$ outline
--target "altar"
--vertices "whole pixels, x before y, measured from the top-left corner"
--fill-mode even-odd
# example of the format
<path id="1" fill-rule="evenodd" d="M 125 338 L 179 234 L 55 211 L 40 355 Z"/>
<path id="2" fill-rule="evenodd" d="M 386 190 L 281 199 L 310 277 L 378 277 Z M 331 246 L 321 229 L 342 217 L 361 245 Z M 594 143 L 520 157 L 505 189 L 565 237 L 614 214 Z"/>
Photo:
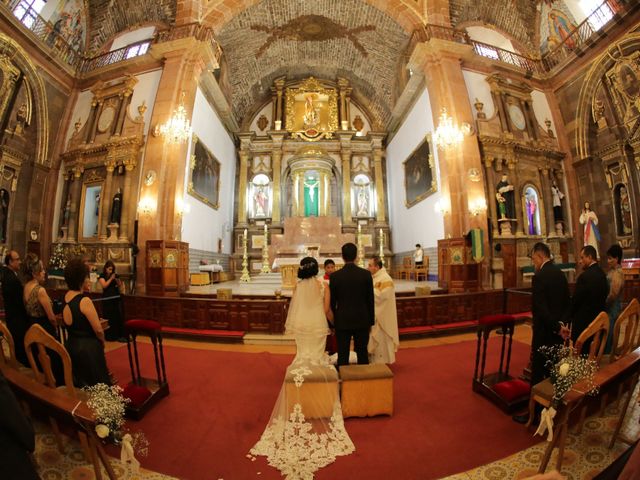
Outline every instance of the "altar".
<path id="1" fill-rule="evenodd" d="M 295 287 L 297 280 L 297 272 L 300 264 L 300 260 L 304 257 L 298 258 L 276 258 L 272 265 L 272 270 L 276 271 L 276 270 L 280 271 L 282 283 L 282 289 L 292 289 Z M 320 275 L 324 275 L 323 266 L 325 260 L 329 259 L 329 257 L 325 258 L 321 257 L 314 257 L 318 262 Z M 340 258 L 330 258 L 335 262 L 336 270 L 342 268 L 344 264 L 343 260 Z"/>

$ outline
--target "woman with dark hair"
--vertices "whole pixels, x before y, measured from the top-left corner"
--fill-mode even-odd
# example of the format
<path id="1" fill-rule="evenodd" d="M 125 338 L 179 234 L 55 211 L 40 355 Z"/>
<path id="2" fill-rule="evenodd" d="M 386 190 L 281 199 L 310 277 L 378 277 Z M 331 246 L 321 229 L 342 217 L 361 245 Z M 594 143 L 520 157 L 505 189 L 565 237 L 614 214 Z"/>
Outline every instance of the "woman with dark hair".
<path id="1" fill-rule="evenodd" d="M 605 353 L 610 353 L 613 346 L 613 327 L 622 309 L 622 301 L 624 282 L 624 276 L 621 265 L 623 254 L 622 248 L 618 244 L 614 244 L 606 252 L 609 269 L 607 276 L 609 287 L 609 293 L 606 300 L 607 310 L 609 317 L 610 327 L 605 349 Z"/>
<path id="2" fill-rule="evenodd" d="M 84 295 L 85 285 L 89 281 L 89 269 L 81 258 L 74 258 L 69 261 L 64 271 L 65 280 L 69 289 L 65 296 L 65 306 L 63 310 L 63 319 L 68 331 L 68 337 L 66 346 L 72 361 L 75 386 L 81 387 L 90 386 L 100 383 L 110 385 L 111 381 L 107 367 L 104 352 L 104 333 L 96 310 L 92 300 Z"/>
<path id="3" fill-rule="evenodd" d="M 338 392 L 337 374 L 325 352 L 325 342 L 328 331 L 327 318 L 331 311 L 329 306 L 324 284 L 318 277 L 318 263 L 313 257 L 305 257 L 300 263 L 298 274 L 299 281 L 293 294 L 285 326 L 285 332 L 295 337 L 296 355 L 292 363 L 287 369 L 285 379 L 268 424 L 260 439 L 251 450 L 251 455 L 262 455 L 287 478 L 312 478 L 317 470 L 335 461 L 336 457 L 352 453 L 355 448 L 345 429 Z M 316 386 L 324 382 L 326 386 L 326 395 L 319 396 L 301 395 L 301 389 L 307 379 Z M 333 403 L 327 404 L 326 398 L 333 399 Z"/>
<path id="4" fill-rule="evenodd" d="M 122 284 L 116 273 L 116 268 L 113 261 L 108 260 L 103 267 L 103 271 L 98 280 L 103 290 L 103 317 L 109 321 L 109 328 L 106 332 L 106 339 L 112 341 L 116 340 L 126 342 L 124 335 L 124 325 L 122 313 L 120 291 Z"/>
<path id="5" fill-rule="evenodd" d="M 45 271 L 42 263 L 38 256 L 33 253 L 28 253 L 22 265 L 24 274 L 26 281 L 23 292 L 23 298 L 26 311 L 29 317 L 29 325 L 38 324 L 49 334 L 57 340 L 60 340 L 57 327 L 58 321 L 53 309 L 53 303 L 46 290 L 42 285 L 45 281 Z M 58 354 L 51 350 L 47 349 L 51 362 L 51 369 L 56 381 L 59 386 L 64 384 L 64 373 L 62 361 Z M 35 346 L 33 350 L 34 355 L 34 359 L 39 366 L 39 363 Z"/>

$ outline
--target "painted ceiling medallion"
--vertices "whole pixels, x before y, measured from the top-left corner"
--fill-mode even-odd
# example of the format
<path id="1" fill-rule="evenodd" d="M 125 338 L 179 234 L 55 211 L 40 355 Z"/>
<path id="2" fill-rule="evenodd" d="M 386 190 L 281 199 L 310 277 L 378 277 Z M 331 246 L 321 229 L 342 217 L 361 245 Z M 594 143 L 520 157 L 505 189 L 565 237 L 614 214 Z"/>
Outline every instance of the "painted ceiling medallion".
<path id="1" fill-rule="evenodd" d="M 276 40 L 309 41 L 325 41 L 334 39 L 345 38 L 349 39 L 357 50 L 364 56 L 368 56 L 367 52 L 356 36 L 358 33 L 375 30 L 375 25 L 365 25 L 350 29 L 341 25 L 326 17 L 318 15 L 304 15 L 293 19 L 286 23 L 278 27 L 271 27 L 264 25 L 252 25 L 251 29 L 264 32 L 270 34 L 255 56 L 260 57 Z"/>

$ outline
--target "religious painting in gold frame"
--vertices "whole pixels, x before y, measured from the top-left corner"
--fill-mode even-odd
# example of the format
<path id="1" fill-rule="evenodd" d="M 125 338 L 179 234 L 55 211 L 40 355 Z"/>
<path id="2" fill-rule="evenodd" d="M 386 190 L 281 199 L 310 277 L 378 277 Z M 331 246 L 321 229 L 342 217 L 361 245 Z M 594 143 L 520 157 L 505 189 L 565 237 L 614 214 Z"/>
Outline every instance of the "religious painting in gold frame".
<path id="1" fill-rule="evenodd" d="M 294 136 L 309 141 L 315 141 L 325 138 L 331 138 L 338 127 L 338 116 L 337 93 L 335 88 L 328 88 L 321 85 L 318 80 L 313 77 L 309 77 L 296 88 L 290 87 L 286 89 L 285 101 L 286 107 L 285 113 L 286 117 L 285 129 Z"/>
<path id="2" fill-rule="evenodd" d="M 431 140 L 429 134 L 414 150 L 404 162 L 405 206 L 409 208 L 423 200 L 433 193 L 437 191 L 437 184 L 435 166 L 432 153 Z"/>
<path id="3" fill-rule="evenodd" d="M 193 135 L 192 143 L 188 189 L 189 194 L 216 210 L 219 208 L 220 176 L 221 167 L 220 163 L 197 136 Z"/>

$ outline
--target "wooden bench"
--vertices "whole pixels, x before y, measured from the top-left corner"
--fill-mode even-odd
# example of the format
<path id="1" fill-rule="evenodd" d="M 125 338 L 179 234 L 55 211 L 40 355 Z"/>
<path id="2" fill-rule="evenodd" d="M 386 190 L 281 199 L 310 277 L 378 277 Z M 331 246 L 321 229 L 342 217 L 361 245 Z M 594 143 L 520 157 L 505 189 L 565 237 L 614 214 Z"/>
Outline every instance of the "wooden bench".
<path id="1" fill-rule="evenodd" d="M 58 423 L 75 432 L 86 435 L 88 442 L 91 459 L 96 479 L 102 480 L 101 463 L 106 471 L 109 479 L 115 480 L 117 477 L 101 442 L 97 437 L 95 430 L 96 421 L 94 415 L 85 402 L 72 398 L 63 391 L 52 389 L 34 380 L 5 364 L 0 365 L 0 369 L 12 387 L 17 397 L 32 406 L 40 410 L 44 410 L 46 414 L 55 419 Z"/>
<path id="2" fill-rule="evenodd" d="M 554 447 L 559 449 L 556 465 L 556 470 L 560 471 L 570 422 L 575 418 L 574 412 L 579 413 L 589 402 L 598 405 L 600 394 L 595 396 L 587 396 L 584 392 L 588 391 L 590 387 L 586 381 L 577 383 L 564 397 L 556 413 L 553 439 L 548 444 L 542 459 L 538 472 L 544 473 L 551 457 Z M 637 383 L 640 372 L 640 347 L 618 360 L 605 366 L 596 372 L 593 383 L 602 392 L 610 389 L 615 390 L 618 385 L 625 383 L 630 385 L 629 392 L 625 401 L 620 407 L 620 415 L 609 446 L 610 449 L 619 435 L 634 388 Z"/>

